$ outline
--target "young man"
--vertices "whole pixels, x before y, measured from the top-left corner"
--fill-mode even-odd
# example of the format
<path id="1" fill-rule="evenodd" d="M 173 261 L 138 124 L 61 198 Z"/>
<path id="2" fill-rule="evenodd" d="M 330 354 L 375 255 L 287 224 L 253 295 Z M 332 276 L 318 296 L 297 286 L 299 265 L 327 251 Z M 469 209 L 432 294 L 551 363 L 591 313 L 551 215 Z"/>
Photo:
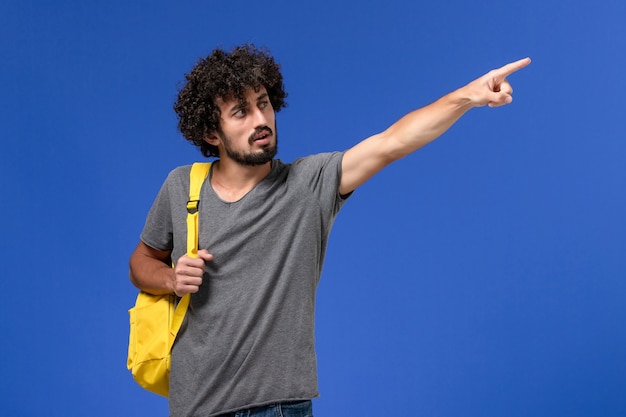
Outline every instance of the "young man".
<path id="1" fill-rule="evenodd" d="M 324 153 L 299 159 L 288 165 L 275 158 L 278 141 L 275 114 L 286 104 L 280 68 L 268 53 L 247 44 L 228 53 L 218 49 L 198 63 L 187 76 L 175 106 L 182 135 L 199 147 L 205 157 L 217 157 L 201 190 L 199 246 L 199 258 L 186 257 L 186 211 L 190 166 L 180 167 L 170 173 L 150 210 L 141 239 L 130 260 L 130 279 L 138 288 L 151 293 L 192 294 L 190 307 L 172 353 L 170 392 L 170 416 L 200 416 L 237 415 L 243 410 L 253 416 L 311 416 L 311 399 L 318 396 L 314 339 L 315 293 L 333 220 L 348 196 L 382 168 L 436 139 L 470 108 L 488 105 L 494 108 L 512 102 L 512 89 L 505 77 L 531 63 L 528 57 L 493 71 L 425 107 L 407 114 L 382 133 L 371 136 L 345 152 Z"/>

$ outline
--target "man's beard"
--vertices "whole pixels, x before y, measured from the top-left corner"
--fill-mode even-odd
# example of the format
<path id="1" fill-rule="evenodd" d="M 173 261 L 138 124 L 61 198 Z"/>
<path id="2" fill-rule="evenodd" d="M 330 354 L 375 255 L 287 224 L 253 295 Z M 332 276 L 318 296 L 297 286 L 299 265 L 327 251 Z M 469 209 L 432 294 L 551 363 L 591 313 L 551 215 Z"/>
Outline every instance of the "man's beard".
<path id="1" fill-rule="evenodd" d="M 267 131 L 274 136 L 274 143 L 263 146 L 260 152 L 248 153 L 244 153 L 231 148 L 232 141 L 225 135 L 221 132 L 218 133 L 224 145 L 224 148 L 229 158 L 242 165 L 249 166 L 256 166 L 263 165 L 273 160 L 277 153 L 278 139 L 277 131 L 273 132 L 267 125 L 261 128 L 257 128 L 253 134 L 249 137 L 248 141 L 249 145 L 254 143 L 254 137 L 263 131 Z"/>

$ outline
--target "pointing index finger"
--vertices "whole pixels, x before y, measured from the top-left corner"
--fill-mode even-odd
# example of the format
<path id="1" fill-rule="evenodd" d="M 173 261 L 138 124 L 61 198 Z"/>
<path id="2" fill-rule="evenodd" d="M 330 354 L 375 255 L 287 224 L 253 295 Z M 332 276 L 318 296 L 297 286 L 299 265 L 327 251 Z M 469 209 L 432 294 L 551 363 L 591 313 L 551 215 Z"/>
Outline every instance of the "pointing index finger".
<path id="1" fill-rule="evenodd" d="M 507 64 L 500 68 L 495 70 L 495 71 L 499 77 L 505 78 L 515 72 L 525 67 L 531 63 L 531 59 L 527 57 L 511 63 Z"/>

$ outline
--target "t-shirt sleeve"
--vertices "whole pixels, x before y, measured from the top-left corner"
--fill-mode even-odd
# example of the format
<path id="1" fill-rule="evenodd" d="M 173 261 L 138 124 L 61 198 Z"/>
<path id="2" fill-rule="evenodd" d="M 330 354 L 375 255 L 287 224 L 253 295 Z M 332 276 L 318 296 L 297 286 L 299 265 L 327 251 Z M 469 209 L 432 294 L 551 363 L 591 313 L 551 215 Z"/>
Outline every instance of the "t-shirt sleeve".
<path id="1" fill-rule="evenodd" d="M 341 182 L 343 152 L 334 152 L 330 153 L 323 153 L 314 155 L 294 161 L 293 167 L 299 172 L 298 177 L 303 179 L 306 183 L 307 188 L 316 196 L 323 210 L 334 217 L 338 212 L 346 200 L 352 193 L 345 195 L 340 195 L 339 190 L 340 180 Z"/>
<path id="2" fill-rule="evenodd" d="M 171 203 L 170 189 L 170 185 L 173 180 L 174 172 L 168 175 L 166 180 L 163 184 L 147 216 L 143 230 L 140 237 L 143 243 L 155 249 L 163 251 L 171 251 L 173 248 L 173 227 Z"/>

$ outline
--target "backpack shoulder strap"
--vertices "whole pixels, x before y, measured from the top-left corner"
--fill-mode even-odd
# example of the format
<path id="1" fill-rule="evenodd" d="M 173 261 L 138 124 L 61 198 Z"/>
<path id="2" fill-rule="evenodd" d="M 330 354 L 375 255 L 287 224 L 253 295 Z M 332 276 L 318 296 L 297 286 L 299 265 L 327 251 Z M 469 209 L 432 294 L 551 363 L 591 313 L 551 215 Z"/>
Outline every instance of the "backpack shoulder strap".
<path id="1" fill-rule="evenodd" d="M 189 199 L 187 203 L 187 209 L 188 213 L 187 218 L 187 255 L 190 257 L 197 257 L 198 245 L 198 215 L 200 200 L 200 193 L 202 185 L 208 175 L 211 163 L 193 163 L 190 174 L 190 180 Z"/>
<path id="2" fill-rule="evenodd" d="M 211 163 L 194 163 L 191 168 L 190 177 L 189 199 L 187 203 L 187 256 L 196 258 L 198 250 L 198 215 L 200 200 L 200 193 L 202 185 L 209 173 Z M 172 342 L 176 336 L 184 319 L 190 300 L 190 294 L 187 294 L 180 299 L 171 322 L 170 333 L 173 337 Z"/>

